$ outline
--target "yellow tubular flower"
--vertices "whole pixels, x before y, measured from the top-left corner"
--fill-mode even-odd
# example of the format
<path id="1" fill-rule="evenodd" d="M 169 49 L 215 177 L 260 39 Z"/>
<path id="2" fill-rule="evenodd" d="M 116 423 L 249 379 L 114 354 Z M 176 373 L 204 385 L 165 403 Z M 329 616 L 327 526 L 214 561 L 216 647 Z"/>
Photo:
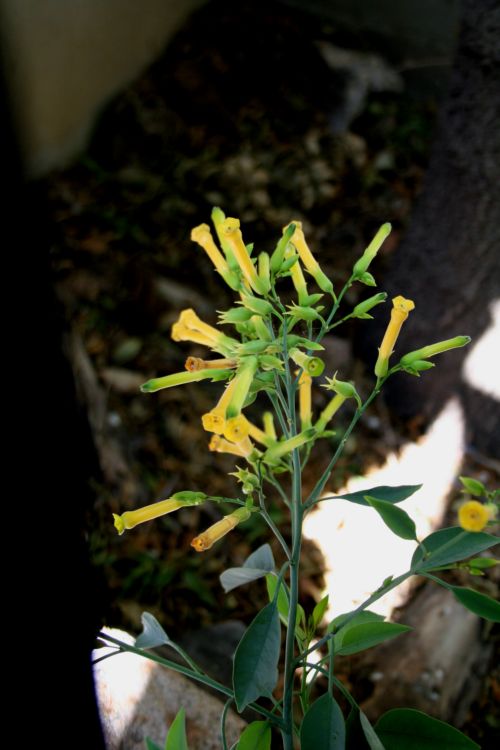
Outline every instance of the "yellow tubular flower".
<path id="1" fill-rule="evenodd" d="M 235 389 L 237 385 L 236 378 L 233 378 L 226 387 L 222 395 L 214 408 L 209 412 L 201 416 L 203 427 L 206 431 L 218 434 L 223 434 L 226 423 L 226 413 L 227 407 L 233 395 Z"/>
<path id="2" fill-rule="evenodd" d="M 241 414 L 238 415 L 227 420 L 224 427 L 223 434 L 228 440 L 235 443 L 239 443 L 249 436 L 249 421 Z"/>
<path id="3" fill-rule="evenodd" d="M 172 497 L 138 509 L 133 511 L 127 511 L 120 515 L 113 514 L 114 524 L 119 534 L 123 534 L 125 530 L 131 529 L 140 524 L 175 511 L 180 508 L 192 505 L 197 505 L 202 503 L 206 497 L 200 493 L 200 499 L 184 500 Z"/>
<path id="4" fill-rule="evenodd" d="M 202 247 L 209 257 L 218 272 L 222 275 L 229 273 L 230 269 L 224 257 L 217 247 L 210 232 L 210 227 L 206 224 L 201 224 L 193 229 L 191 233 L 191 239 Z"/>
<path id="5" fill-rule="evenodd" d="M 458 515 L 459 525 L 465 530 L 471 532 L 479 532 L 483 530 L 490 519 L 490 514 L 488 508 L 479 501 L 472 500 L 466 502 L 459 508 Z"/>
<path id="6" fill-rule="evenodd" d="M 257 294 L 263 294 L 267 291 L 258 276 L 257 271 L 249 255 L 243 240 L 241 232 L 239 228 L 240 224 L 238 219 L 228 217 L 222 222 L 221 229 L 237 261 L 244 278 Z"/>
<path id="7" fill-rule="evenodd" d="M 310 427 L 311 427 L 312 411 L 312 377 L 305 371 L 303 371 L 300 376 L 299 381 L 299 412 L 302 431 Z"/>
<path id="8" fill-rule="evenodd" d="M 224 358 L 225 359 L 205 360 L 201 358 L 189 356 L 186 360 L 185 365 L 185 369 L 191 372 L 208 369 L 234 369 L 237 365 L 237 360 Z"/>
<path id="9" fill-rule="evenodd" d="M 276 441 L 277 436 L 274 424 L 274 420 L 272 412 L 264 412 L 263 417 L 262 415 L 264 430 L 266 435 Z"/>
<path id="10" fill-rule="evenodd" d="M 324 431 L 328 422 L 332 419 L 334 415 L 346 400 L 346 397 L 338 393 L 329 403 L 321 413 L 313 428 L 319 432 Z"/>
<path id="11" fill-rule="evenodd" d="M 218 330 L 212 326 L 203 322 L 197 315 L 193 309 L 189 308 L 181 311 L 178 321 L 178 323 L 185 326 L 189 329 L 205 334 L 209 339 L 213 340 L 214 343 L 218 341 L 223 334 Z"/>
<path id="12" fill-rule="evenodd" d="M 298 294 L 299 304 L 303 304 L 309 297 L 306 281 L 298 258 L 297 260 L 291 268 L 290 273 L 293 285 Z M 293 256 L 294 252 L 286 251 L 285 256 L 287 259 Z"/>
<path id="13" fill-rule="evenodd" d="M 233 380 L 235 384 L 233 389 L 231 398 L 227 406 L 227 417 L 230 418 L 239 416 L 243 407 L 244 403 L 246 399 L 256 371 L 258 366 L 258 360 L 256 356 L 248 356 L 241 360 L 240 365 Z"/>
<path id="14" fill-rule="evenodd" d="M 248 435 L 256 441 L 267 447 L 270 447 L 275 444 L 277 438 L 273 438 L 267 434 L 255 425 L 248 420 L 244 415 L 240 415 L 241 424 L 244 423 L 245 427 L 248 431 Z"/>
<path id="15" fill-rule="evenodd" d="M 214 434 L 211 439 L 209 445 L 209 450 L 213 452 L 226 453 L 246 458 L 253 452 L 253 446 L 248 437 L 237 444 L 228 441 L 216 434 Z"/>
<path id="16" fill-rule="evenodd" d="M 333 290 L 333 284 L 324 273 L 321 269 L 318 262 L 314 257 L 306 242 L 302 228 L 301 222 L 294 221 L 291 223 L 295 224 L 295 231 L 290 241 L 295 247 L 304 266 L 313 277 L 318 285 L 324 292 L 331 293 Z"/>
<path id="17" fill-rule="evenodd" d="M 312 254 L 305 240 L 301 222 L 296 220 L 291 221 L 295 226 L 295 230 L 290 241 L 295 247 L 306 269 L 312 274 L 320 266 Z M 286 230 L 290 224 L 283 228 Z"/>
<path id="18" fill-rule="evenodd" d="M 219 521 L 210 527 L 204 532 L 193 539 L 191 543 L 195 550 L 199 552 L 205 551 L 211 548 L 215 542 L 219 540 L 233 529 L 240 523 L 248 520 L 251 514 L 247 508 L 241 507 L 232 513 L 224 517 Z"/>
<path id="19" fill-rule="evenodd" d="M 401 296 L 393 297 L 393 308 L 391 312 L 391 318 L 380 347 L 378 357 L 374 371 L 378 378 L 384 377 L 387 373 L 389 359 L 393 352 L 394 347 L 402 326 L 409 314 L 415 307 L 414 302 Z"/>
<path id="20" fill-rule="evenodd" d="M 174 342 L 192 341 L 190 342 L 201 344 L 210 348 L 214 347 L 214 341 L 205 334 L 186 327 L 186 326 L 178 322 L 177 322 L 172 325 L 171 332 L 171 337 Z"/>

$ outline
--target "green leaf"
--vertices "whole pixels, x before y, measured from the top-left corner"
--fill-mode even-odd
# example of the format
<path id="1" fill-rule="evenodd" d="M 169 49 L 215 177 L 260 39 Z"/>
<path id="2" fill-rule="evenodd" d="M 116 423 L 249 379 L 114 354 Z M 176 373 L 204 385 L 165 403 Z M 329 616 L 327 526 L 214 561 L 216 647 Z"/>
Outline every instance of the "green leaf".
<path id="1" fill-rule="evenodd" d="M 466 490 L 471 494 L 478 497 L 486 494 L 486 489 L 482 482 L 469 477 L 459 477 L 460 481 Z"/>
<path id="2" fill-rule="evenodd" d="M 347 750 L 385 750 L 384 746 L 376 734 L 371 724 L 365 714 L 357 707 L 353 705 L 346 722 L 346 746 Z"/>
<path id="3" fill-rule="evenodd" d="M 148 737 L 145 738 L 146 749 L 149 750 L 162 750 L 159 746 Z"/>
<path id="4" fill-rule="evenodd" d="M 334 652 L 338 655 L 349 655 L 372 647 L 384 641 L 394 637 L 412 629 L 408 626 L 397 623 L 383 622 L 367 622 L 365 623 L 352 625 L 350 623 L 340 630 L 334 638 Z"/>
<path id="5" fill-rule="evenodd" d="M 379 622 L 384 620 L 384 616 L 369 610 L 363 610 L 358 613 L 351 619 L 346 627 L 348 627 L 369 622 Z M 343 622 L 352 615 L 352 611 L 348 613 L 343 613 L 332 620 L 327 629 L 327 633 L 331 633 L 335 629 L 338 633 L 344 627 Z"/>
<path id="6" fill-rule="evenodd" d="M 328 607 L 329 599 L 329 595 L 327 594 L 316 604 L 313 610 L 312 615 L 312 619 L 313 629 L 315 630 L 321 622 L 323 618 Z"/>
<path id="7" fill-rule="evenodd" d="M 231 568 L 223 572 L 220 576 L 220 580 L 226 594 L 227 593 L 237 587 L 265 576 L 275 569 L 275 563 L 271 549 L 269 544 L 265 544 L 260 547 L 248 557 L 241 567 L 237 567 Z"/>
<path id="8" fill-rule="evenodd" d="M 185 712 L 182 707 L 177 714 L 168 731 L 167 739 L 166 741 L 165 750 L 188 750 L 185 726 Z"/>
<path id="9" fill-rule="evenodd" d="M 448 527 L 433 533 L 424 539 L 421 546 L 416 549 L 412 557 L 411 566 L 414 571 L 430 570 L 434 568 L 464 559 L 477 554 L 499 543 L 498 537 L 482 532 L 468 532 L 458 527 Z M 428 554 L 424 560 L 424 552 L 422 545 Z"/>
<path id="10" fill-rule="evenodd" d="M 500 603 L 486 595 L 466 587 L 451 586 L 450 589 L 453 593 L 455 597 L 461 604 L 474 613 L 485 619 L 495 622 L 500 622 Z"/>
<path id="11" fill-rule="evenodd" d="M 241 735 L 237 745 L 237 750 L 270 750 L 271 746 L 271 736 L 272 738 L 271 727 L 267 721 L 254 721 L 246 727 Z"/>
<path id="12" fill-rule="evenodd" d="M 391 531 L 402 539 L 418 541 L 416 535 L 416 529 L 414 521 L 410 517 L 404 510 L 384 500 L 382 500 L 366 495 L 365 498 L 370 505 L 374 508 Z"/>
<path id="13" fill-rule="evenodd" d="M 500 561 L 494 558 L 488 558 L 480 557 L 478 558 L 474 558 L 467 561 L 467 564 L 473 568 L 481 570 L 490 568 L 496 566 Z"/>
<path id="14" fill-rule="evenodd" d="M 261 696 L 270 696 L 277 682 L 278 676 L 278 671 L 277 667 L 280 653 L 280 627 L 277 603 L 274 601 L 262 609 L 253 620 L 243 636 L 235 652 L 233 670 L 233 683 L 236 705 L 240 713 L 247 705 Z"/>
<path id="15" fill-rule="evenodd" d="M 147 612 L 141 613 L 141 619 L 143 627 L 143 631 L 137 638 L 134 644 L 136 648 L 147 649 L 170 643 L 170 639 L 160 624 L 154 616 Z"/>
<path id="16" fill-rule="evenodd" d="M 375 725 L 375 729 L 386 750 L 427 750 L 480 750 L 480 746 L 471 740 L 458 730 L 443 722 L 414 709 L 393 709 L 384 714 Z"/>
<path id="17" fill-rule="evenodd" d="M 330 693 L 326 693 L 316 700 L 308 710 L 304 716 L 300 730 L 301 750 L 345 750 L 345 722 L 340 708 Z"/>
<path id="18" fill-rule="evenodd" d="M 384 746 L 365 714 L 361 710 L 359 714 L 360 723 L 362 727 L 365 737 L 371 750 L 386 750 Z"/>
<path id="19" fill-rule="evenodd" d="M 337 496 L 335 499 L 344 499 L 357 504 L 368 506 L 369 504 L 366 500 L 366 495 L 394 504 L 401 502 L 411 496 L 423 486 L 421 485 L 404 485 L 400 486 L 379 486 L 355 492 Z"/>
<path id="20" fill-rule="evenodd" d="M 288 628 L 289 614 L 289 594 L 288 589 L 285 583 L 281 581 L 280 587 L 277 598 L 277 603 L 280 620 Z M 301 638 L 305 638 L 305 634 L 299 624 L 305 621 L 305 613 L 301 605 L 297 603 L 297 610 L 295 632 Z M 278 580 L 275 575 L 271 574 L 266 576 L 266 583 L 270 602 L 274 599 L 276 592 L 276 588 Z"/>

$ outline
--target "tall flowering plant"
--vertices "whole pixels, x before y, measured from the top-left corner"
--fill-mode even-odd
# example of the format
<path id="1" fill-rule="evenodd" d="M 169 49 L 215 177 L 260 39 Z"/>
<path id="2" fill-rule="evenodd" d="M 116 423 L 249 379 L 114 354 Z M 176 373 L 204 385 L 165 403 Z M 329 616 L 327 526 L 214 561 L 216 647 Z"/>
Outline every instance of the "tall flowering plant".
<path id="1" fill-rule="evenodd" d="M 386 293 L 378 292 L 346 311 L 343 297 L 354 283 L 377 286 L 369 267 L 391 230 L 390 224 L 383 224 L 355 266 L 343 288 L 336 292 L 307 243 L 299 220 L 286 225 L 273 252 L 254 253 L 253 245 L 244 242 L 239 221 L 216 208 L 212 211 L 215 239 L 207 223 L 194 228 L 191 238 L 205 251 L 221 278 L 237 295 L 236 305 L 220 313 L 218 327 L 207 324 L 191 309 L 182 310 L 170 333 L 174 341 L 206 345 L 208 358 L 188 357 L 183 372 L 154 378 L 141 386 L 144 393 L 207 379 L 214 383 L 214 406 L 201 416 L 201 426 L 209 435 L 208 450 L 234 455 L 239 494 L 233 498 L 186 490 L 148 506 L 113 516 L 118 534 L 180 508 L 209 503 L 237 506 L 191 540 L 192 548 L 201 554 L 255 514 L 261 515 L 283 551 L 277 566 L 268 543 L 255 550 L 241 567 L 230 568 L 220 576 L 225 592 L 266 576 L 270 602 L 256 615 L 235 651 L 232 687 L 227 687 L 211 679 L 172 641 L 151 614 L 143 614 L 144 630 L 133 647 L 103 633 L 101 638 L 122 650 L 140 653 L 219 691 L 226 699 L 220 727 L 221 748 L 228 750 L 224 720 L 230 706 L 241 712 L 250 707 L 261 717 L 246 727 L 236 745 L 239 750 L 270 749 L 272 736 L 280 737 L 283 750 L 338 750 L 367 747 L 376 750 L 401 750 L 410 734 L 423 747 L 432 740 L 448 747 L 474 748 L 478 746 L 455 729 L 420 712 L 405 708 L 388 711 L 373 727 L 335 672 L 335 655 L 352 654 L 397 636 L 410 628 L 386 621 L 369 609 L 373 603 L 412 576 L 422 576 L 449 589 L 466 608 L 487 619 L 500 621 L 500 605 L 472 588 L 452 586 L 436 573 L 458 566 L 476 574 L 497 561 L 480 555 L 499 541 L 485 530 L 494 520 L 499 495 L 473 485 L 475 500 L 466 500 L 459 512 L 459 526 L 442 529 L 420 541 L 413 520 L 399 505 L 421 486 L 378 487 L 337 497 L 325 491 L 341 453 L 356 424 L 390 377 L 399 371 L 417 376 L 434 366 L 434 356 L 469 343 L 469 337 L 460 335 L 393 358 L 399 332 L 416 304 L 400 295 L 393 298 L 390 319 L 374 367 L 374 387 L 364 400 L 353 383 L 339 378 L 336 371 L 319 383 L 329 394 L 329 401 L 319 414 L 312 409 L 312 389 L 324 375 L 323 337 L 348 319 L 371 319 L 370 310 L 386 301 Z M 398 577 L 390 577 L 357 608 L 330 621 L 322 638 L 317 633 L 328 607 L 327 595 L 308 614 L 298 601 L 303 518 L 322 502 L 335 502 L 341 499 L 364 506 L 367 514 L 376 512 L 396 536 L 416 542 L 409 570 Z M 302 471 L 316 442 L 333 436 L 336 415 L 350 399 L 355 411 L 322 475 L 307 495 L 302 488 Z M 291 540 L 286 539 L 268 511 L 270 497 L 283 504 L 291 518 Z M 170 728 L 167 748 L 187 747 L 182 712 Z M 180 651 L 186 666 L 164 659 L 148 650 L 164 643 Z M 258 423 L 249 418 L 247 409 L 258 397 L 266 406 Z M 276 288 L 284 280 L 295 292 L 294 302 L 284 304 Z M 335 697 L 343 695 L 351 709 L 345 717 Z M 322 695 L 313 689 L 320 675 L 325 678 Z M 278 679 L 281 651 L 285 673 Z M 467 491 L 475 480 L 463 479 Z"/>

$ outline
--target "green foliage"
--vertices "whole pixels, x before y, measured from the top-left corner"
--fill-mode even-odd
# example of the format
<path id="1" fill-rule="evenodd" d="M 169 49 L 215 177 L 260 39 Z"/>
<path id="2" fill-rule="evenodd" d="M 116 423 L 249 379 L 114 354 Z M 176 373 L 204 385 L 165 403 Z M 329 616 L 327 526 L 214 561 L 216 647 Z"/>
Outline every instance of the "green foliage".
<path id="1" fill-rule="evenodd" d="M 185 723 L 185 712 L 182 707 L 177 714 L 168 731 L 167 739 L 166 741 L 165 750 L 188 750 Z"/>
<path id="2" fill-rule="evenodd" d="M 272 736 L 270 724 L 266 721 L 254 721 L 247 726 L 241 735 L 237 745 L 237 750 L 270 750 L 271 746 L 271 740 Z"/>
<path id="3" fill-rule="evenodd" d="M 382 742 L 385 750 L 424 750 L 475 750 L 480 750 L 479 746 L 456 729 L 441 721 L 431 717 L 419 711 L 411 709 L 393 709 L 384 714 L 375 725 L 375 730 Z"/>
<path id="4" fill-rule="evenodd" d="M 413 540 L 417 541 L 415 524 L 405 511 L 386 501 L 374 498 L 367 495 L 366 500 L 378 513 L 384 522 L 393 533 L 406 540 Z"/>
<path id="5" fill-rule="evenodd" d="M 414 572 L 430 571 L 438 567 L 459 561 L 490 548 L 498 543 L 498 538 L 487 533 L 479 532 L 468 532 L 456 527 L 448 527 L 433 533 L 426 537 L 416 550 L 411 561 L 411 567 Z"/>
<path id="6" fill-rule="evenodd" d="M 303 719 L 300 730 L 301 750 L 345 750 L 345 723 L 341 709 L 330 693 L 326 693 L 315 701 L 306 713 Z"/>
<path id="7" fill-rule="evenodd" d="M 498 623 L 500 605 L 484 594 L 440 580 L 432 572 L 455 566 L 479 575 L 497 562 L 479 555 L 499 541 L 492 534 L 453 527 L 436 531 L 418 544 L 415 522 L 398 505 L 420 489 L 421 485 L 382 486 L 326 497 L 324 492 L 351 433 L 379 393 L 387 379 L 403 371 L 416 375 L 434 365 L 426 359 L 469 343 L 466 335 L 439 342 L 405 354 L 396 366 L 390 363 L 400 329 L 416 305 L 401 295 L 396 296 L 374 368 L 374 387 L 364 399 L 355 384 L 332 373 L 320 382 L 325 366 L 323 338 L 341 323 L 351 318 L 371 319 L 370 310 L 387 299 L 384 291 L 373 295 L 336 318 L 354 282 L 376 287 L 376 280 L 368 269 L 392 227 L 384 223 L 353 268 L 343 287 L 337 292 L 308 246 L 299 220 L 293 220 L 284 230 L 271 257 L 244 240 L 239 221 L 216 208 L 211 212 L 216 238 L 205 223 L 193 229 L 192 237 L 205 251 L 223 280 L 240 296 L 233 307 L 219 313 L 220 324 L 233 327 L 231 336 L 200 319 L 193 309 L 183 310 L 171 329 L 174 341 L 203 344 L 216 358 L 188 357 L 184 371 L 149 380 L 142 390 L 149 392 L 204 380 L 215 382 L 216 397 L 210 410 L 201 416 L 203 427 L 210 435 L 210 450 L 235 456 L 239 495 L 229 498 L 188 491 L 116 517 L 120 531 L 202 502 L 235 506 L 190 542 L 197 552 L 205 552 L 240 524 L 246 529 L 248 539 L 262 539 L 264 524 L 273 533 L 283 559 L 278 576 L 270 544 L 262 544 L 240 565 L 224 571 L 220 577 L 225 593 L 264 577 L 270 601 L 250 623 L 234 653 L 232 690 L 208 677 L 177 644 L 171 641 L 159 623 L 149 612 L 142 616 L 143 630 L 132 647 L 106 635 L 101 636 L 121 649 L 143 654 L 222 693 L 226 698 L 221 731 L 225 750 L 224 721 L 233 702 L 240 713 L 249 706 L 260 716 L 246 727 L 235 747 L 239 750 L 270 750 L 273 730 L 281 732 L 284 750 L 293 750 L 295 733 L 300 736 L 301 750 L 434 750 L 472 750 L 476 745 L 455 729 L 410 708 L 390 711 L 373 727 L 335 673 L 334 656 L 350 656 L 411 630 L 407 625 L 389 622 L 368 608 L 382 596 L 413 575 L 422 575 L 447 588 L 470 611 Z M 328 626 L 326 635 L 314 640 L 328 609 L 329 597 L 324 595 L 307 617 L 298 599 L 303 516 L 315 505 L 326 500 L 345 500 L 372 510 L 378 513 L 388 528 L 400 538 L 417 542 L 410 570 L 396 577 L 391 576 L 355 610 L 336 617 Z M 464 521 L 463 506 L 459 520 L 465 526 L 484 528 L 493 518 L 496 495 L 474 478 L 460 477 L 465 491 L 490 503 L 469 502 L 470 520 Z M 316 442 L 336 434 L 329 462 L 307 496 L 303 494 L 302 471 Z M 187 750 L 184 713 L 181 709 L 169 731 L 165 750 Z M 175 571 L 208 603 L 214 596 L 200 584 L 199 572 L 185 562 Z M 274 411 L 257 424 L 251 422 L 245 411 L 256 399 L 268 399 Z M 312 390 L 318 384 L 336 393 L 317 415 Z M 182 666 L 146 651 L 165 643 L 182 656 Z M 349 399 L 354 413 L 346 427 L 330 424 Z M 311 704 L 310 695 L 319 674 L 328 678 L 328 689 Z M 277 289 L 277 281 L 284 277 L 297 296 L 283 303 Z M 338 688 L 352 706 L 347 723 L 332 693 Z M 278 680 L 282 624 L 285 632 L 283 680 Z M 329 653 L 314 660 L 310 655 L 324 645 Z M 283 685 L 283 694 L 272 695 L 278 684 Z M 148 750 L 158 750 L 148 739 Z M 291 541 L 282 528 L 291 529 Z M 308 290 L 313 283 L 320 291 Z"/>
<path id="8" fill-rule="evenodd" d="M 280 649 L 280 627 L 277 601 L 275 600 L 260 611 L 247 629 L 238 646 L 234 656 L 233 680 L 234 694 L 238 711 L 242 712 L 248 704 L 262 696 L 270 696 L 275 688 L 278 678 L 278 664 Z"/>

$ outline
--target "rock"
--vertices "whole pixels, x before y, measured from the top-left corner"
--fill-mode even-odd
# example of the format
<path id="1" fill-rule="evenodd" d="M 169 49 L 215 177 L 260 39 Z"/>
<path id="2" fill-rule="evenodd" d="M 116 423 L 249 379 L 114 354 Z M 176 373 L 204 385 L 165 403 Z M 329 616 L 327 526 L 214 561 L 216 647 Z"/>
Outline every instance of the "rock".
<path id="1" fill-rule="evenodd" d="M 163 748 L 170 725 L 181 707 L 185 708 L 187 736 L 190 750 L 219 750 L 221 746 L 219 731 L 220 716 L 224 705 L 184 676 L 169 670 L 150 660 L 131 653 L 121 653 L 96 663 L 94 672 L 98 701 L 104 733 L 108 750 L 144 750 L 146 736 Z M 237 740 L 245 726 L 245 722 L 231 710 L 227 714 L 226 727 L 227 739 L 230 746 Z M 123 631 L 104 629 L 109 633 L 123 641 L 133 643 L 134 639 Z M 106 647 L 95 650 L 93 655 L 96 660 L 113 650 Z"/>

